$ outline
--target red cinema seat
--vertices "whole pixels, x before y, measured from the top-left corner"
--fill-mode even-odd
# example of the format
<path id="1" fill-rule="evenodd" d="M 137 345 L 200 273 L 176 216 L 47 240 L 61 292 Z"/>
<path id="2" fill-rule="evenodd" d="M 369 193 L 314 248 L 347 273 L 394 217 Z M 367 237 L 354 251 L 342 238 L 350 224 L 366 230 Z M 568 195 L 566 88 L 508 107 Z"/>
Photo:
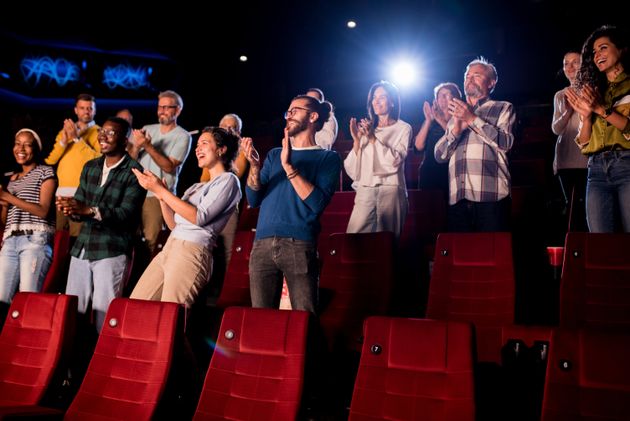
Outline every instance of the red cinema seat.
<path id="1" fill-rule="evenodd" d="M 365 324 L 365 338 L 351 404 L 349 421 L 404 420 L 463 421 L 475 419 L 474 382 L 473 375 L 473 334 L 471 325 L 467 323 L 384 317 L 369 317 Z"/>
<path id="2" fill-rule="evenodd" d="M 444 231 L 446 227 L 446 215 L 447 205 L 442 191 L 438 190 L 408 190 L 409 209 L 401 237 L 401 249 L 420 250 L 423 252 L 429 251 L 433 253 L 433 249 L 438 233 Z M 433 254 L 427 257 L 432 258 Z"/>
<path id="3" fill-rule="evenodd" d="M 328 250 L 328 240 L 331 234 L 336 233 L 345 233 L 347 229 L 348 224 L 354 206 L 354 202 L 356 194 L 354 191 L 344 192 L 337 191 L 332 197 L 330 202 L 326 207 L 319 220 L 321 228 L 318 238 L 318 250 L 321 258 Z"/>
<path id="4" fill-rule="evenodd" d="M 42 292 L 52 293 L 65 291 L 70 260 L 70 240 L 69 231 L 65 230 L 60 230 L 55 232 L 54 238 L 53 255 L 52 261 L 42 286 Z"/>
<path id="5" fill-rule="evenodd" d="M 630 332 L 630 234 L 596 234 L 577 232 L 571 232 L 566 235 L 565 252 L 560 291 L 560 325 L 567 328 L 588 327 L 614 329 Z"/>
<path id="6" fill-rule="evenodd" d="M 246 198 L 242 203 L 242 207 L 240 211 L 237 228 L 237 231 L 248 231 L 256 229 L 259 213 L 260 207 L 253 208 L 249 206 Z"/>
<path id="7" fill-rule="evenodd" d="M 303 388 L 307 329 L 309 314 L 303 311 L 288 311 L 284 310 L 231 307 L 225 311 L 221 325 L 215 351 L 212 357 L 194 419 L 198 421 L 207 420 L 229 420 L 274 421 L 295 420 L 298 413 Z"/>
<path id="8" fill-rule="evenodd" d="M 77 296 L 23 292 L 18 292 L 13 299 L 0 338 L 0 419 L 8 407 L 37 405 L 46 391 L 60 362 L 68 353 L 75 330 L 75 320 L 77 308 Z"/>
<path id="9" fill-rule="evenodd" d="M 166 384 L 172 361 L 175 341 L 180 323 L 182 307 L 174 303 L 117 298 L 111 303 L 106 316 L 106 320 L 100 335 L 86 374 L 78 392 L 65 416 L 65 420 L 82 420 L 89 419 L 108 420 L 113 419 L 139 421 L 152 419 Z"/>
<path id="10" fill-rule="evenodd" d="M 226 308 L 230 306 L 251 306 L 249 271 L 249 260 L 255 236 L 255 232 L 251 231 L 237 231 L 234 240 L 232 254 L 227 269 L 220 294 L 217 300 L 216 306 L 222 308 Z"/>
<path id="11" fill-rule="evenodd" d="M 628 358 L 630 354 L 630 335 L 626 333 L 607 332 L 592 330 L 569 330 L 557 329 L 552 335 L 543 404 L 542 421 L 626 421 L 630 419 L 630 362 Z"/>
<path id="12" fill-rule="evenodd" d="M 334 234 L 329 237 L 328 251 L 323 257 L 323 264 L 320 279 L 320 299 L 321 311 L 320 322 L 327 339 L 329 347 L 333 350 L 338 349 L 359 350 L 364 318 L 373 315 L 386 315 L 389 307 L 394 275 L 393 259 L 394 237 L 392 232 L 379 232 L 375 233 Z"/>
<path id="13" fill-rule="evenodd" d="M 511 237 L 511 233 L 497 232 L 495 233 L 443 233 L 438 236 L 434 265 L 430 284 L 427 317 L 432 319 L 460 321 L 473 323 L 476 327 L 478 360 L 500 362 L 500 353 L 495 344 L 501 344 L 502 326 L 513 324 L 514 318 L 515 287 Z"/>

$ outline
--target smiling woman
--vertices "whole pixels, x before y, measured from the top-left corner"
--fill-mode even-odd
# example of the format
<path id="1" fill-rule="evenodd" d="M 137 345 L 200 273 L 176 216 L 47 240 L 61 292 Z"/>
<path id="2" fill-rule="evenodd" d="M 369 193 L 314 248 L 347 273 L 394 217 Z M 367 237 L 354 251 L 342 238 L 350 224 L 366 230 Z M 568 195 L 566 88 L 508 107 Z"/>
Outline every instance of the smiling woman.
<path id="1" fill-rule="evenodd" d="M 6 189 L 0 187 L 0 197 L 1 217 L 4 227 L 3 244 L 0 253 L 0 301 L 8 304 L 17 290 L 39 292 L 51 262 L 52 254 L 52 241 L 55 228 L 55 222 L 52 204 L 53 196 L 57 183 L 52 167 L 38 164 L 42 141 L 34 130 L 24 128 L 16 132 L 13 150 L 15 161 L 21 168 L 20 172 L 13 174 Z"/>
<path id="2" fill-rule="evenodd" d="M 408 203 L 404 172 L 404 163 L 412 132 L 411 126 L 400 119 L 400 99 L 397 86 L 385 81 L 373 84 L 368 94 L 367 107 L 369 117 L 357 122 L 356 117 L 350 120 L 350 130 L 353 141 L 353 148 L 349 153 L 344 163 L 345 170 L 353 181 L 352 186 L 357 192 L 354 206 L 347 229 L 348 233 L 392 231 L 398 239 L 401 233 L 407 212 Z"/>
<path id="3" fill-rule="evenodd" d="M 212 251 L 217 238 L 227 223 L 241 197 L 240 185 L 237 176 L 229 170 L 238 150 L 238 136 L 227 130 L 215 127 L 206 127 L 202 131 L 195 151 L 200 167 L 207 168 L 211 176 L 211 182 L 193 184 L 186 192 L 181 199 L 174 195 L 157 176 L 147 170 L 142 173 L 135 169 L 134 173 L 142 187 L 154 193 L 159 200 L 164 221 L 172 231 L 163 249 L 150 263 L 132 293 L 131 298 L 176 302 L 191 307 L 199 293 L 209 280 L 212 272 Z"/>

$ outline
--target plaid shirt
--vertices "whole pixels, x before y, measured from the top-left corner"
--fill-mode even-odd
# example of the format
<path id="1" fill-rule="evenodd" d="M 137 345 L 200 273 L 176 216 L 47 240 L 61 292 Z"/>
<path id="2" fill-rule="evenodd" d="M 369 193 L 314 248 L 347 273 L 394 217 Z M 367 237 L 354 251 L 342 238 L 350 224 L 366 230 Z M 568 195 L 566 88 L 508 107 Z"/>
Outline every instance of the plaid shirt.
<path id="1" fill-rule="evenodd" d="M 453 205 L 464 199 L 475 202 L 493 202 L 498 201 L 510 195 L 510 186 L 511 182 L 507 154 L 513 144 L 514 136 L 512 132 L 512 128 L 515 121 L 515 114 L 511 103 L 502 101 L 496 101 L 486 98 L 477 103 L 473 110 L 476 117 L 472 124 L 457 137 L 451 132 L 455 120 L 449 120 L 446 132 L 437 142 L 434 152 L 437 163 L 449 162 L 449 204 Z"/>
<path id="2" fill-rule="evenodd" d="M 82 217 L 83 223 L 80 233 L 71 252 L 73 256 L 78 257 L 82 249 L 85 249 L 84 259 L 95 260 L 118 256 L 124 254 L 130 256 L 132 247 L 132 235 L 136 232 L 141 216 L 141 210 L 147 191 L 141 187 L 130 168 L 136 168 L 142 171 L 142 166 L 125 154 L 124 161 L 117 167 L 112 169 L 105 184 L 100 187 L 105 156 L 88 161 L 83 168 L 80 180 L 80 184 L 74 198 L 90 207 L 98 207 L 101 217 L 101 221 L 88 217 Z"/>

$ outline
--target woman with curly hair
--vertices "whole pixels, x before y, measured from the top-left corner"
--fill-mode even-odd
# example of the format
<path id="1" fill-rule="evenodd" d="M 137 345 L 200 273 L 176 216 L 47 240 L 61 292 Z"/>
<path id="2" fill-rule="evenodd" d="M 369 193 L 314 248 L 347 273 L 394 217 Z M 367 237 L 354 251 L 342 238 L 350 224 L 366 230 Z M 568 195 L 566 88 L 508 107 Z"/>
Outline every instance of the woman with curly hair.
<path id="1" fill-rule="evenodd" d="M 615 26 L 602 26 L 594 31 L 585 42 L 582 51 L 582 62 L 578 77 L 577 88 L 567 90 L 567 98 L 570 104 L 581 116 L 581 126 L 576 140 L 583 153 L 589 156 L 588 170 L 586 209 L 588 226 L 591 232 L 613 232 L 622 229 L 625 233 L 630 231 L 630 76 L 627 72 L 628 66 L 628 38 L 625 32 Z"/>
<path id="2" fill-rule="evenodd" d="M 143 173 L 135 169 L 133 171 L 142 187 L 152 192 L 159 200 L 165 222 L 172 231 L 163 249 L 151 262 L 139 280 L 131 295 L 131 298 L 181 303 L 188 309 L 193 305 L 199 293 L 209 280 L 212 272 L 212 251 L 218 235 L 223 230 L 241 197 L 240 185 L 237 177 L 231 170 L 233 161 L 238 151 L 238 135 L 218 127 L 207 127 L 202 130 L 195 151 L 199 166 L 209 170 L 211 181 L 195 184 L 186 191 L 181 199 L 174 195 L 158 177 L 147 169 Z"/>

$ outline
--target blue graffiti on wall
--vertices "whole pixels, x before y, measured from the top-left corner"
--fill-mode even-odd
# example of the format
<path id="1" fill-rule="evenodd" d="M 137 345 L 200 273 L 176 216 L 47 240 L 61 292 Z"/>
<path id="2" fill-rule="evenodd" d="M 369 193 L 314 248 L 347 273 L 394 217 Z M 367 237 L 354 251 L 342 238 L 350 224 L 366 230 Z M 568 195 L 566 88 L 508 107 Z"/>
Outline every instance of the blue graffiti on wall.
<path id="1" fill-rule="evenodd" d="M 120 64 L 114 67 L 106 67 L 103 73 L 103 83 L 111 89 L 118 87 L 126 89 L 139 89 L 143 87 L 148 87 L 150 84 L 148 80 L 149 74 L 150 73 L 148 69 L 141 66 L 136 67 Z"/>
<path id="2" fill-rule="evenodd" d="M 73 63 L 63 58 L 54 59 L 47 56 L 42 57 L 25 58 L 21 61 L 20 68 L 25 81 L 31 83 L 36 87 L 42 79 L 47 79 L 58 84 L 60 86 L 64 86 L 70 82 L 74 82 L 79 80 L 79 67 Z"/>

